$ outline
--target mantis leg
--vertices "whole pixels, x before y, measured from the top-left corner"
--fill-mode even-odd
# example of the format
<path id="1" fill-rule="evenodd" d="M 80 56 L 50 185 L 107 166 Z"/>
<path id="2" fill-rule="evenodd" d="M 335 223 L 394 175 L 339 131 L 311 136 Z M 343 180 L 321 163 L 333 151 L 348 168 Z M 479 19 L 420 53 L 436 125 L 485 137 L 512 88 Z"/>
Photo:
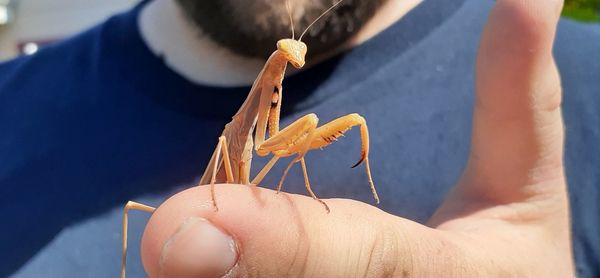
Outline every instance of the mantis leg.
<path id="1" fill-rule="evenodd" d="M 262 169 L 257 178 L 262 179 L 275 163 L 280 156 L 285 156 L 296 154 L 298 155 L 288 165 L 285 169 L 277 188 L 277 192 L 280 192 L 284 181 L 291 167 L 297 162 L 301 162 L 306 189 L 312 197 L 323 204 L 329 213 L 329 207 L 315 195 L 311 188 L 305 164 L 304 155 L 310 148 L 310 144 L 314 139 L 316 127 L 318 123 L 318 118 L 313 114 L 309 114 L 294 122 L 280 132 L 275 134 L 258 147 L 258 151 L 259 155 L 271 152 L 274 154 L 274 158 Z"/>
<path id="2" fill-rule="evenodd" d="M 229 153 L 227 145 L 227 141 L 225 136 L 220 136 L 218 143 L 212 155 L 208 165 L 206 169 L 211 169 L 211 171 L 206 171 L 203 176 L 202 176 L 198 185 L 210 184 L 216 182 L 216 177 L 221 163 L 220 158 L 220 154 L 223 153 L 223 160 L 225 168 L 226 180 L 229 183 L 233 183 L 235 180 L 233 174 Z M 210 178 L 210 180 L 207 179 Z"/>
<path id="3" fill-rule="evenodd" d="M 294 158 L 288 165 L 285 170 L 279 183 L 277 189 L 277 193 L 279 193 L 280 192 L 284 181 L 288 173 L 291 168 L 296 162 L 300 161 L 303 173 L 304 180 L 305 186 L 307 190 L 313 199 L 323 204 L 328 214 L 330 210 L 327 204 L 322 200 L 318 198 L 312 190 L 308 176 L 307 169 L 304 157 L 304 154 L 299 154 L 298 157 Z M 311 143 L 307 139 L 306 143 Z"/>
<path id="4" fill-rule="evenodd" d="M 275 156 L 273 156 L 271 160 L 266 164 L 252 181 L 251 184 L 258 185 L 279 159 L 281 157 Z"/>
<path id="5" fill-rule="evenodd" d="M 261 144 L 256 146 L 256 151 L 259 156 L 265 156 L 272 152 L 275 156 L 284 157 L 290 156 L 294 154 L 305 153 L 310 145 L 306 144 L 308 137 L 311 137 L 313 132 L 316 128 L 318 123 L 318 117 L 314 114 L 311 113 L 304 116 L 289 125 L 279 132 L 273 135 Z M 309 142 L 313 140 L 308 140 Z"/>
<path id="6" fill-rule="evenodd" d="M 312 190 L 310 184 L 307 172 L 306 164 L 303 156 L 300 160 L 303 172 L 305 186 L 312 198 L 318 201 L 324 205 L 327 212 L 328 214 L 330 211 L 330 210 L 327 204 L 322 200 L 317 197 Z"/>
<path id="7" fill-rule="evenodd" d="M 275 157 L 283 157 L 297 154 L 298 156 L 293 160 L 290 163 L 286 169 L 279 183 L 277 190 L 279 192 L 286 177 L 288 172 L 294 163 L 298 162 L 308 150 L 318 122 L 318 117 L 314 114 L 308 114 L 297 120 L 282 130 L 266 140 L 261 145 L 257 146 L 257 154 L 263 156 L 273 152 Z M 271 168 L 277 160 L 274 157 L 256 177 L 262 179 Z"/>
<path id="8" fill-rule="evenodd" d="M 127 241 L 128 233 L 128 213 L 130 209 L 143 211 L 150 212 L 150 213 L 154 212 L 155 208 L 146 205 L 131 201 L 128 201 L 124 208 L 123 223 L 122 246 L 122 255 L 121 278 L 125 278 L 126 266 Z"/>
<path id="9" fill-rule="evenodd" d="M 376 202 L 379 203 L 379 197 L 377 193 L 372 179 L 368 157 L 369 149 L 369 137 L 368 128 L 365 119 L 360 115 L 353 113 L 336 119 L 322 126 L 317 128 L 318 118 L 313 114 L 309 114 L 294 122 L 280 132 L 269 138 L 265 142 L 256 148 L 259 155 L 266 155 L 272 152 L 276 158 L 296 154 L 298 156 L 292 160 L 286 168 L 277 188 L 278 193 L 281 190 L 283 182 L 292 166 L 297 162 L 301 162 L 305 181 L 306 188 L 313 198 L 323 203 L 321 200 L 316 197 L 311 188 L 304 159 L 304 155 L 311 149 L 322 149 L 335 141 L 354 126 L 360 126 L 361 142 L 361 156 L 359 160 L 353 167 L 353 168 L 364 162 L 366 166 L 366 171 L 372 193 Z M 273 163 L 269 162 L 258 175 L 261 179 L 272 166 Z"/>
<path id="10" fill-rule="evenodd" d="M 223 154 L 223 162 L 225 170 L 226 178 L 226 183 L 233 183 L 234 179 L 227 145 L 227 141 L 225 136 L 220 136 L 219 141 L 217 145 L 209 163 L 210 171 L 205 172 L 204 176 L 200 180 L 200 185 L 204 184 L 206 178 L 210 173 L 211 198 L 216 211 L 218 208 L 216 202 L 215 188 L 214 186 L 216 182 L 217 176 L 218 171 L 221 164 L 221 160 L 220 155 Z"/>
<path id="11" fill-rule="evenodd" d="M 361 142 L 361 156 L 358 162 L 351 167 L 353 168 L 364 162 L 366 167 L 366 172 L 373 196 L 378 205 L 380 201 L 372 178 L 368 156 L 369 150 L 369 134 L 367 125 L 365 119 L 358 114 L 354 113 L 337 118 L 316 129 L 314 139 L 310 144 L 310 149 L 321 149 L 334 142 L 346 132 L 355 126 L 360 126 Z"/>

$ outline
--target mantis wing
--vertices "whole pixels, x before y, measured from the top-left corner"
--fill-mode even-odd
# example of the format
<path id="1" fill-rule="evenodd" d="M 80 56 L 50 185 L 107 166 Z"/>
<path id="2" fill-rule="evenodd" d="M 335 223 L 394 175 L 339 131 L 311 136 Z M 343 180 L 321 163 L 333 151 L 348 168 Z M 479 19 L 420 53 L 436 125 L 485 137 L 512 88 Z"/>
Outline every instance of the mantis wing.
<path id="1" fill-rule="evenodd" d="M 264 68 L 255 81 L 250 91 L 248 96 L 236 114 L 232 117 L 232 121 L 226 124 L 222 134 L 227 140 L 230 159 L 232 166 L 232 170 L 235 183 L 250 184 L 249 179 L 253 145 L 252 134 L 256 125 L 258 114 L 260 99 L 264 87 L 263 84 Z M 220 150 L 216 149 L 212 156 L 198 185 L 210 184 L 213 173 L 214 164 L 218 163 L 217 168 L 216 183 L 222 183 L 226 182 L 225 170 L 222 166 L 222 159 L 216 160 L 217 154 Z"/>

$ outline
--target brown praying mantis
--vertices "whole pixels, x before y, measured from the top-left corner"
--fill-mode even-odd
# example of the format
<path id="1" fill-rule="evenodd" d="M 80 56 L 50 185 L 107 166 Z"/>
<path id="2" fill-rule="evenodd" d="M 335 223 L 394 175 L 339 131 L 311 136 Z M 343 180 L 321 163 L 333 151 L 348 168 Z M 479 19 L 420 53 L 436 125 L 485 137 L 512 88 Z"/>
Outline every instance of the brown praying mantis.
<path id="1" fill-rule="evenodd" d="M 326 203 L 317 197 L 311 189 L 304 157 L 308 151 L 326 147 L 354 126 L 360 126 L 361 146 L 361 154 L 360 159 L 353 168 L 364 162 L 368 179 L 375 201 L 379 204 L 379 198 L 372 179 L 369 162 L 369 134 L 365 118 L 355 113 L 345 115 L 318 127 L 318 117 L 313 113 L 303 116 L 283 129 L 279 129 L 280 112 L 282 100 L 282 83 L 288 62 L 298 70 L 304 66 L 307 47 L 301 40 L 312 25 L 343 1 L 339 0 L 313 21 L 296 41 L 295 37 L 292 17 L 288 2 L 286 2 L 291 24 L 292 38 L 278 40 L 276 49 L 269 58 L 253 84 L 247 98 L 229 123 L 226 125 L 203 175 L 198 185 L 210 185 L 211 197 L 214 208 L 218 210 L 215 193 L 215 183 L 259 184 L 279 159 L 283 157 L 295 156 L 285 169 L 276 191 L 280 192 L 287 173 L 295 163 L 300 162 L 304 178 L 305 186 L 312 198 L 323 204 L 328 213 L 330 210 Z M 153 213 L 156 208 L 135 202 L 130 201 L 124 206 L 121 277 L 125 278 L 128 224 L 128 211 L 132 209 Z M 253 148 L 259 156 L 274 155 L 271 159 L 251 182 L 250 173 Z M 265 137 L 268 130 L 269 138 Z"/>

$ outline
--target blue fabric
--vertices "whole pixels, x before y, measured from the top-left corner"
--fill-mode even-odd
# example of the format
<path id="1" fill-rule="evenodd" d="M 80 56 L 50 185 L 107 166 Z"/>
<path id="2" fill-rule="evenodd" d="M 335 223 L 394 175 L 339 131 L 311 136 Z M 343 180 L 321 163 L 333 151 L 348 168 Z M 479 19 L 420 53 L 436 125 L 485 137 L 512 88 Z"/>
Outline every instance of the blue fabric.
<path id="1" fill-rule="evenodd" d="M 194 184 L 199 178 L 223 127 L 245 98 L 249 88 L 214 88 L 191 83 L 167 68 L 160 57 L 154 56 L 142 41 L 136 24 L 140 6 L 116 16 L 88 31 L 27 57 L 0 64 L 0 234 L 0 277 L 117 277 L 119 272 L 122 207 L 128 199 L 157 206 L 172 193 Z M 473 68 L 480 33 L 493 2 L 476 0 L 458 1 L 428 0 L 386 31 L 361 46 L 284 80 L 283 127 L 308 112 L 316 112 L 323 123 L 354 111 L 364 115 L 371 131 L 371 158 L 373 175 L 382 199 L 381 209 L 422 223 L 431 215 L 460 175 L 468 154 L 473 98 Z M 578 275 L 582 277 L 600 277 L 600 118 L 600 25 L 585 25 L 565 20 L 560 23 L 555 53 L 564 86 L 564 115 L 567 128 L 566 167 L 572 204 L 573 235 Z M 309 153 L 307 161 L 314 190 L 321 197 L 343 197 L 372 202 L 364 170 L 349 168 L 359 156 L 359 133 L 351 130 L 346 137 L 322 151 Z M 144 277 L 139 255 L 139 242 L 148 214 L 132 213 L 128 273 L 132 277 Z M 300 170 L 294 168 L 284 188 L 288 191 L 305 194 Z M 266 186 L 276 184 L 286 163 L 280 163 L 263 182 Z M 266 160 L 256 159 L 255 168 L 259 169 Z"/>

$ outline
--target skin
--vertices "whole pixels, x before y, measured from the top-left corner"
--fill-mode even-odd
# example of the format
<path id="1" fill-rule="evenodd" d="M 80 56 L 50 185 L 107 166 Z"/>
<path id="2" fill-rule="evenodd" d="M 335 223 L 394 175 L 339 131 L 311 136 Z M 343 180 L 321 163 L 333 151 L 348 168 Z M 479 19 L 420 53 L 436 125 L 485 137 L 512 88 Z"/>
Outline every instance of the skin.
<path id="1" fill-rule="evenodd" d="M 429 222 L 424 225 L 386 213 L 369 205 L 346 199 L 326 199 L 332 213 L 327 214 L 321 205 L 309 197 L 284 193 L 277 195 L 270 189 L 243 186 L 217 185 L 219 194 L 219 212 L 215 214 L 210 202 L 209 187 L 195 187 L 175 195 L 158 208 L 147 225 L 142 242 L 142 257 L 146 271 L 152 277 L 168 276 L 174 272 L 180 277 L 215 277 L 227 272 L 233 277 L 345 277 L 349 276 L 392 277 L 574 277 L 570 237 L 568 200 L 563 163 L 564 130 L 561 113 L 561 89 L 559 75 L 551 52 L 562 0 L 497 0 L 482 35 L 476 69 L 476 97 L 470 158 L 461 179 Z M 215 266 L 201 259 L 192 264 L 176 264 L 170 263 L 189 254 L 175 248 L 168 250 L 169 261 L 160 263 L 164 245 L 190 216 L 203 218 L 235 241 L 233 265 Z"/>

